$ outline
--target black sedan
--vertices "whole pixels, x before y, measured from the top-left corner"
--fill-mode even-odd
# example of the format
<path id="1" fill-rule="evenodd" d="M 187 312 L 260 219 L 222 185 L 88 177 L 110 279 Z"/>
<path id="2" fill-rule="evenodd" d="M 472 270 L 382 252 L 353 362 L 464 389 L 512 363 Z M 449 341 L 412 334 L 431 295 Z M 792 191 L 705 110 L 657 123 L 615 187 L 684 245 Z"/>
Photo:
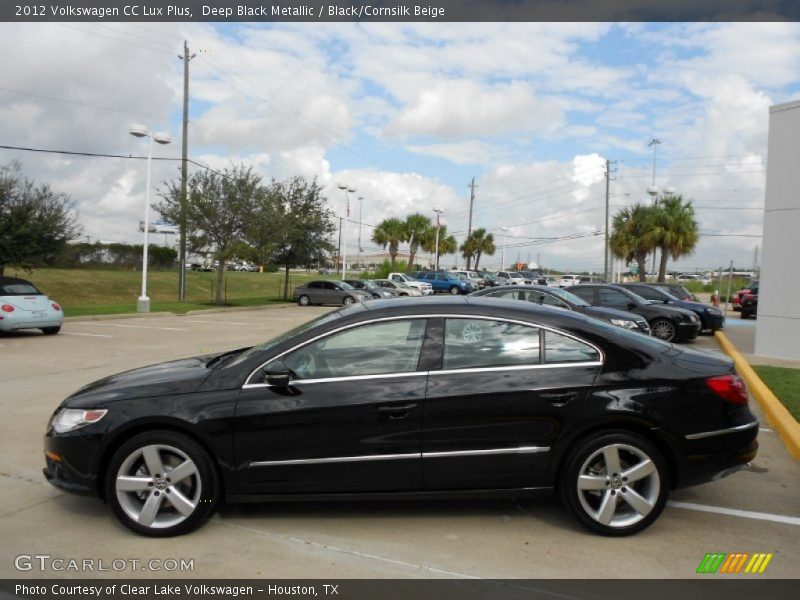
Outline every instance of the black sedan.
<path id="1" fill-rule="evenodd" d="M 690 341 L 696 338 L 700 330 L 700 320 L 694 312 L 680 308 L 652 302 L 621 286 L 612 284 L 579 284 L 570 288 L 571 292 L 594 306 L 602 306 L 632 312 L 645 318 L 649 323 L 653 336 L 665 341 L 674 342 Z"/>
<path id="2" fill-rule="evenodd" d="M 595 533 L 620 536 L 639 532 L 658 518 L 672 489 L 709 481 L 743 467 L 756 454 L 758 423 L 748 408 L 747 391 L 728 358 L 684 349 L 566 310 L 486 298 L 448 298 L 370 302 L 334 311 L 256 347 L 136 369 L 85 386 L 63 402 L 54 413 L 44 439 L 47 480 L 63 490 L 100 495 L 124 525 L 144 535 L 165 536 L 188 532 L 201 524 L 221 502 L 316 499 L 433 497 L 520 497 L 557 491 L 574 517 Z"/>
<path id="3" fill-rule="evenodd" d="M 689 310 L 697 314 L 701 324 L 701 330 L 709 330 L 714 331 L 725 328 L 725 315 L 719 308 L 698 302 L 679 299 L 655 284 L 631 283 L 624 283 L 620 286 L 628 289 L 648 300 L 670 305 Z"/>
<path id="4" fill-rule="evenodd" d="M 536 285 L 526 286 L 509 285 L 486 289 L 470 294 L 470 296 L 481 296 L 533 302 L 541 305 L 557 307 L 578 312 L 610 323 L 631 330 L 650 335 L 650 328 L 647 320 L 640 316 L 629 312 L 610 308 L 592 306 L 579 297 L 564 289 Z"/>

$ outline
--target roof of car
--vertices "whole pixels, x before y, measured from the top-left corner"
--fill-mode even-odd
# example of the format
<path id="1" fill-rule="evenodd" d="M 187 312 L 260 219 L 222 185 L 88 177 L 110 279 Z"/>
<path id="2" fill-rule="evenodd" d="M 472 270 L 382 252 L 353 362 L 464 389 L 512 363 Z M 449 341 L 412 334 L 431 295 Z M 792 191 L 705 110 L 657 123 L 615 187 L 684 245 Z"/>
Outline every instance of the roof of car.
<path id="1" fill-rule="evenodd" d="M 35 285 L 27 280 L 15 277 L 5 276 L 0 276 L 0 285 L 20 284 Z"/>

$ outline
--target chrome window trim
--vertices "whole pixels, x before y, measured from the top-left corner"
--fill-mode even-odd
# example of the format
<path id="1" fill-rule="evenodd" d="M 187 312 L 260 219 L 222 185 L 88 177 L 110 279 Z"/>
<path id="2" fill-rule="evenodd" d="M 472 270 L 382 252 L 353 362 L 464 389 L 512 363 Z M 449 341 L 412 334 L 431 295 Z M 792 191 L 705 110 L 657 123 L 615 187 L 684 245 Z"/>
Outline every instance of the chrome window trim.
<path id="1" fill-rule="evenodd" d="M 401 315 L 390 317 L 382 317 L 349 324 L 319 335 L 282 352 L 255 368 L 246 379 L 243 389 L 249 389 L 253 387 L 272 387 L 268 384 L 260 383 L 249 384 L 251 379 L 268 364 L 294 351 L 321 339 L 352 328 L 370 324 L 400 320 L 442 318 L 498 321 L 517 324 L 549 331 L 562 335 L 589 346 L 595 350 L 600 356 L 600 360 L 583 363 L 541 363 L 533 365 L 519 365 L 520 369 L 574 366 L 602 365 L 605 361 L 605 355 L 600 347 L 573 334 L 545 325 L 510 318 L 463 314 L 430 313 L 417 315 Z M 347 376 L 339 378 L 325 378 L 325 381 L 337 381 L 350 380 L 356 377 L 373 377 L 373 374 L 363 376 Z M 451 373 L 454 371 L 445 369 L 427 372 L 420 371 L 404 372 L 411 374 Z M 478 367 L 474 369 L 489 370 L 505 369 L 505 367 Z M 376 374 L 375 377 L 392 377 L 398 375 L 394 374 Z"/>
<path id="2" fill-rule="evenodd" d="M 691 440 L 702 439 L 722 435 L 744 431 L 758 426 L 759 422 L 757 420 L 750 423 L 729 428 L 685 435 L 686 439 Z"/>
<path id="3" fill-rule="evenodd" d="M 538 446 L 525 446 L 521 447 L 455 451 L 426 452 L 394 454 L 350 456 L 318 458 L 262 461 L 252 461 L 248 464 L 248 468 L 269 466 L 283 466 L 317 464 L 327 464 L 392 460 L 435 458 L 446 458 L 468 456 L 479 456 L 513 454 L 536 454 L 550 451 L 550 447 Z"/>
<path id="4" fill-rule="evenodd" d="M 291 386 L 300 386 L 315 383 L 322 383 L 352 381 L 382 379 L 391 378 L 410 377 L 427 376 L 429 371 L 413 371 L 411 372 L 402 372 L 382 374 L 351 376 L 300 380 L 292 381 Z M 242 389 L 250 389 L 272 387 L 272 384 L 262 383 L 255 383 L 253 384 L 245 384 Z"/>
<path id="5" fill-rule="evenodd" d="M 549 369 L 556 368 L 602 366 L 602 361 L 586 361 L 582 362 L 574 362 L 535 364 L 531 365 L 516 365 L 488 367 L 479 367 L 435 370 L 427 372 L 430 375 L 443 375 L 467 373 L 495 372 L 540 369 Z"/>

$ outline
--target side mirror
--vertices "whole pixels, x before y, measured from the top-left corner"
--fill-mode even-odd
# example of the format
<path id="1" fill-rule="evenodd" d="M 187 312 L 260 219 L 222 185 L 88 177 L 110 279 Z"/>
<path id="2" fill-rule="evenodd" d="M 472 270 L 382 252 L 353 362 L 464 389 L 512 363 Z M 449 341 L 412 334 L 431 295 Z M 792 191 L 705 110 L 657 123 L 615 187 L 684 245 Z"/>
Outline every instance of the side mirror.
<path id="1" fill-rule="evenodd" d="M 288 387 L 290 384 L 291 376 L 291 372 L 288 367 L 284 364 L 282 360 L 278 360 L 270 363 L 262 368 L 262 373 L 267 384 L 279 387 Z"/>

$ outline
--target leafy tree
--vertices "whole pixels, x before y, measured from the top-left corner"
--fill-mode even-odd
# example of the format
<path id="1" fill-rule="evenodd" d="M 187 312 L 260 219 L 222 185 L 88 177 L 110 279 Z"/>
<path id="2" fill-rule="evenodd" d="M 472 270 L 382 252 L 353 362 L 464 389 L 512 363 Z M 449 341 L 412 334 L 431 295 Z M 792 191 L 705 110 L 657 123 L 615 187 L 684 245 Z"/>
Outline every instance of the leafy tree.
<path id="1" fill-rule="evenodd" d="M 405 236 L 410 245 L 410 255 L 406 271 L 409 275 L 413 271 L 416 255 L 420 247 L 431 235 L 436 233 L 432 229 L 432 224 L 429 218 L 419 213 L 414 213 L 406 218 L 405 222 L 406 232 Z"/>
<path id="2" fill-rule="evenodd" d="M 51 263 L 61 255 L 68 241 L 78 237 L 80 230 L 74 211 L 74 203 L 66 194 L 55 192 L 46 184 L 38 185 L 22 176 L 19 163 L 0 167 L 0 275 L 4 274 L 6 266 L 14 265 L 29 270 L 34 266 Z"/>
<path id="3" fill-rule="evenodd" d="M 492 234 L 487 234 L 485 228 L 480 228 L 472 231 L 460 248 L 463 257 L 467 259 L 467 269 L 470 270 L 471 260 L 475 259 L 475 269 L 478 269 L 480 259 L 483 254 L 492 255 L 496 252 L 496 248 Z"/>
<path id="4" fill-rule="evenodd" d="M 237 243 L 243 240 L 259 196 L 263 191 L 260 177 L 249 167 L 240 165 L 232 168 L 226 168 L 220 173 L 205 170 L 197 172 L 189 178 L 187 190 L 187 226 L 189 247 L 193 251 L 211 250 L 218 262 L 215 302 L 218 306 L 224 302 L 224 265 L 233 255 Z M 154 206 L 163 217 L 173 222 L 179 222 L 181 191 L 180 181 L 167 182 L 160 193 L 163 201 Z"/>
<path id="5" fill-rule="evenodd" d="M 638 203 L 631 207 L 622 209 L 613 217 L 612 232 L 609 239 L 609 247 L 614 255 L 625 260 L 629 263 L 635 260 L 638 265 L 640 281 L 646 282 L 646 260 L 647 254 L 656 248 L 656 236 L 653 207 Z"/>
<path id="6" fill-rule="evenodd" d="M 288 297 L 289 271 L 292 267 L 317 265 L 324 261 L 326 253 L 331 252 L 335 247 L 329 240 L 336 228 L 332 213 L 328 207 L 326 198 L 321 195 L 321 189 L 316 180 L 309 182 L 298 176 L 284 182 L 272 182 L 267 193 L 276 200 L 276 221 L 278 225 L 273 247 L 272 260 L 279 265 L 283 265 L 285 270 L 284 297 Z"/>
<path id="7" fill-rule="evenodd" d="M 454 236 L 447 233 L 446 225 L 440 225 L 438 235 L 438 256 L 454 253 L 458 250 L 458 245 Z M 432 254 L 436 254 L 436 227 L 432 227 L 432 234 L 429 239 L 424 240 L 423 246 L 423 250 Z"/>
<path id="8" fill-rule="evenodd" d="M 374 230 L 372 236 L 372 241 L 384 248 L 389 247 L 389 252 L 391 259 L 391 266 L 393 272 L 396 267 L 396 258 L 399 251 L 399 244 L 408 240 L 406 222 L 398 218 L 389 218 L 382 221 Z"/>
<path id="9" fill-rule="evenodd" d="M 699 239 L 698 226 L 691 201 L 685 202 L 680 195 L 664 197 L 657 206 L 654 212 L 654 235 L 656 239 L 657 246 L 661 251 L 661 255 L 658 274 L 658 281 L 663 283 L 666 279 L 666 270 L 668 255 L 674 260 L 692 253 Z"/>

